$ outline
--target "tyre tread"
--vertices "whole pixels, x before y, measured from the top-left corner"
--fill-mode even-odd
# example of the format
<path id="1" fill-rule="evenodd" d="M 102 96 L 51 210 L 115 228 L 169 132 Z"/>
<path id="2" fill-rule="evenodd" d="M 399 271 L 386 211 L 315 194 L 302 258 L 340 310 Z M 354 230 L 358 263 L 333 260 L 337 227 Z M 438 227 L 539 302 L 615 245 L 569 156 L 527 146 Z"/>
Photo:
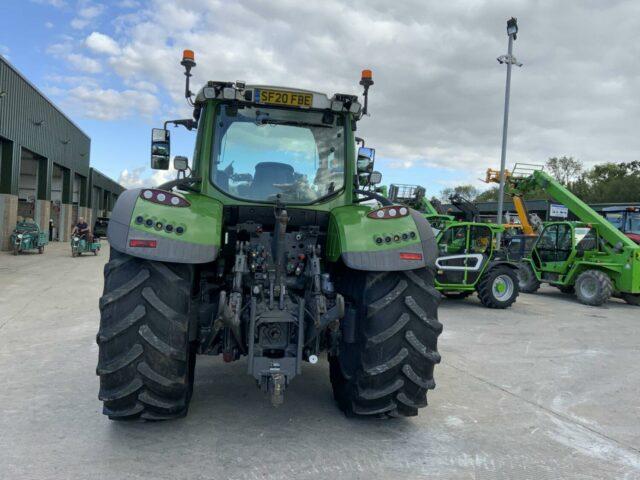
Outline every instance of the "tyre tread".
<path id="1" fill-rule="evenodd" d="M 104 268 L 105 278 L 104 294 L 100 300 L 101 320 L 96 340 L 99 347 L 99 358 L 96 372 L 100 377 L 99 399 L 103 401 L 103 413 L 113 420 L 128 420 L 137 418 L 156 421 L 185 416 L 187 412 L 192 389 L 191 373 L 195 356 L 188 351 L 193 348 L 189 341 L 191 271 L 189 266 L 168 264 L 139 259 L 111 249 L 111 258 Z"/>
<path id="2" fill-rule="evenodd" d="M 348 272 L 349 280 L 338 286 L 338 291 L 342 293 L 350 304 L 358 306 L 359 315 L 357 324 L 356 343 L 341 344 L 338 354 L 329 356 L 331 380 L 337 402 L 346 415 L 374 416 L 390 418 L 417 415 L 418 409 L 426 406 L 426 392 L 435 388 L 433 377 L 434 366 L 441 361 L 437 348 L 437 338 L 443 327 L 437 318 L 437 308 L 442 296 L 432 285 L 434 281 L 433 272 L 428 269 L 407 272 Z"/>

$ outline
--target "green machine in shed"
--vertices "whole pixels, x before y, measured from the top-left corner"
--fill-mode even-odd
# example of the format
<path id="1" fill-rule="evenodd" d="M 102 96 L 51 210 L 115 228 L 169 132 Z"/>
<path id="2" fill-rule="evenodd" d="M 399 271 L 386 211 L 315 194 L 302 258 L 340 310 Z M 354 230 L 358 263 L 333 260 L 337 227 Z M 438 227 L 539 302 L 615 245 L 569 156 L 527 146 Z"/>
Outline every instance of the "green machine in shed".
<path id="1" fill-rule="evenodd" d="M 34 221 L 19 221 L 10 237 L 10 244 L 14 255 L 31 250 L 37 250 L 41 255 L 44 251 L 44 247 L 48 243 L 46 234 L 40 230 L 39 226 Z"/>

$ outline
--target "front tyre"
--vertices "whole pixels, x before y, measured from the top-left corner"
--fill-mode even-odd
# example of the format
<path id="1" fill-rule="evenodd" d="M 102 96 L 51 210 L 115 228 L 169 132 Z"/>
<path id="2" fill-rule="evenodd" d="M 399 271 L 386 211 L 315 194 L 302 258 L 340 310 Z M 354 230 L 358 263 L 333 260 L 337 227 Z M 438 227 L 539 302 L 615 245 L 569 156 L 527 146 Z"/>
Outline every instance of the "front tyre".
<path id="1" fill-rule="evenodd" d="M 113 420 L 140 418 L 150 420 L 161 420 L 179 417 L 186 415 L 193 387 L 193 374 L 195 363 L 195 345 L 189 342 L 189 326 L 192 277 L 192 269 L 189 265 L 173 264 L 143 260 L 119 252 L 112 247 L 110 261 L 104 266 L 105 280 L 104 293 L 100 300 L 101 319 L 97 340 L 99 347 L 99 357 L 97 373 L 100 377 L 99 399 L 103 401 L 103 413 Z"/>
<path id="2" fill-rule="evenodd" d="M 344 333 L 337 354 L 329 357 L 331 381 L 335 398 L 340 408 L 348 415 L 392 417 L 417 415 L 418 409 L 427 406 L 426 390 L 435 388 L 433 373 L 435 364 L 440 363 L 440 355 L 437 350 L 437 338 L 442 330 L 442 324 L 438 322 L 437 309 L 441 296 L 434 286 L 433 273 L 428 269 L 400 272 L 364 272 L 348 270 L 341 275 L 343 281 L 339 290 L 345 297 L 353 314 L 355 333 L 350 339 Z"/>
<path id="3" fill-rule="evenodd" d="M 613 293 L 613 284 L 610 277 L 605 273 L 599 270 L 586 270 L 577 277 L 575 284 L 575 293 L 579 301 L 585 305 L 596 306 L 600 306 L 609 300 Z"/>
<path id="4" fill-rule="evenodd" d="M 497 309 L 502 309 L 510 307 L 516 300 L 517 296 L 519 295 L 518 276 L 516 272 L 513 268 L 503 265 L 498 265 L 484 274 L 480 280 L 477 287 L 478 296 L 481 302 L 485 307 Z"/>
<path id="5" fill-rule="evenodd" d="M 519 263 L 517 273 L 519 291 L 525 293 L 534 293 L 538 291 L 540 287 L 540 282 L 537 278 L 533 269 L 529 263 Z"/>

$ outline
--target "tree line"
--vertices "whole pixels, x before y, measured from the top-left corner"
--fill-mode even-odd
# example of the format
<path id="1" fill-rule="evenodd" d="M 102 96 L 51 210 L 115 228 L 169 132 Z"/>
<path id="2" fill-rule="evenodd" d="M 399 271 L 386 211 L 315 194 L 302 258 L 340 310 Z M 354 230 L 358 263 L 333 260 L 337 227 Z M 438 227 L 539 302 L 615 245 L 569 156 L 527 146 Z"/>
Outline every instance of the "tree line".
<path id="1" fill-rule="evenodd" d="M 615 203 L 640 202 L 640 161 L 615 163 L 611 162 L 599 164 L 587 169 L 581 161 L 571 157 L 564 156 L 549 158 L 545 164 L 545 170 L 586 203 Z M 438 196 L 440 201 L 447 203 L 451 195 L 457 193 L 472 201 L 479 202 L 498 201 L 499 188 L 497 185 L 482 192 L 473 185 L 468 184 L 443 189 Z M 543 190 L 537 190 L 529 193 L 526 198 L 530 200 L 543 199 L 549 199 Z M 505 202 L 510 199 L 505 195 Z"/>

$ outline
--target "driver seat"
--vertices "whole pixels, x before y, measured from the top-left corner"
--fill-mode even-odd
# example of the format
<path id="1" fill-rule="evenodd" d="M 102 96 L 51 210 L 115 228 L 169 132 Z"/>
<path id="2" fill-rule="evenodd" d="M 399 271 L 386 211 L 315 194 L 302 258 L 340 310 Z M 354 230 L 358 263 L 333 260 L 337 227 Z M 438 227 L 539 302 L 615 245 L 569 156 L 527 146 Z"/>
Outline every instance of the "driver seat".
<path id="1" fill-rule="evenodd" d="M 255 172 L 251 186 L 250 192 L 248 192 L 250 197 L 256 199 L 266 199 L 283 191 L 273 185 L 275 184 L 291 184 L 295 182 L 294 168 L 290 165 L 278 162 L 261 162 L 255 165 Z"/>

